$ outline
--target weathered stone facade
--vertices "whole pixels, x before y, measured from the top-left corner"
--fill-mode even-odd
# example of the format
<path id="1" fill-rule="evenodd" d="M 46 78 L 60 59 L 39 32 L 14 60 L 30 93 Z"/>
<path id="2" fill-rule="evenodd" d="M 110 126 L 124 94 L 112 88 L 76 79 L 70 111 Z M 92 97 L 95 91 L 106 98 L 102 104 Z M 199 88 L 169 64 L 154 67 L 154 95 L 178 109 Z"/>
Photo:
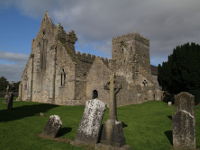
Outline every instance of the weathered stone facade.
<path id="1" fill-rule="evenodd" d="M 109 79 L 111 72 L 116 72 L 117 80 L 122 83 L 123 88 L 119 93 L 117 99 L 118 105 L 124 105 L 144 102 L 150 100 L 161 100 L 161 92 L 155 77 L 152 76 L 149 55 L 149 41 L 140 35 L 135 33 L 132 33 L 114 38 L 112 42 L 112 59 L 103 58 L 88 54 L 83 54 L 76 51 L 74 45 L 77 40 L 75 33 L 73 31 L 66 33 L 61 25 L 54 25 L 46 12 L 42 21 L 39 33 L 33 41 L 32 44 L 32 51 L 22 75 L 19 93 L 19 99 L 26 101 L 33 101 L 66 105 L 80 105 L 85 104 L 85 101 L 92 98 L 92 94 L 94 91 L 98 92 L 98 98 L 108 104 L 109 96 L 109 92 L 104 90 L 104 86 Z"/>

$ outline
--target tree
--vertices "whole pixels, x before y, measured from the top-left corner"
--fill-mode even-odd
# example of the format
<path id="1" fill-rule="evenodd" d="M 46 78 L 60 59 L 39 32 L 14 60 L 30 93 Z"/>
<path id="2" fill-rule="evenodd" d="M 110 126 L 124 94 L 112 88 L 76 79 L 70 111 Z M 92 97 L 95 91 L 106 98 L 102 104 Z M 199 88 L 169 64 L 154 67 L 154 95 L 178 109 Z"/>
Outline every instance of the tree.
<path id="1" fill-rule="evenodd" d="M 164 90 L 172 94 L 176 94 L 182 91 L 184 91 L 192 93 L 196 97 L 196 101 L 200 100 L 200 45 L 193 43 L 186 43 L 186 44 L 179 46 L 178 46 L 174 49 L 172 55 L 168 56 L 168 60 L 167 62 L 163 62 L 162 65 L 158 65 L 158 80 L 163 89 Z"/>
<path id="2" fill-rule="evenodd" d="M 10 84 L 9 83 L 5 77 L 0 77 L 0 92 L 5 92 L 6 91 L 6 87 Z"/>

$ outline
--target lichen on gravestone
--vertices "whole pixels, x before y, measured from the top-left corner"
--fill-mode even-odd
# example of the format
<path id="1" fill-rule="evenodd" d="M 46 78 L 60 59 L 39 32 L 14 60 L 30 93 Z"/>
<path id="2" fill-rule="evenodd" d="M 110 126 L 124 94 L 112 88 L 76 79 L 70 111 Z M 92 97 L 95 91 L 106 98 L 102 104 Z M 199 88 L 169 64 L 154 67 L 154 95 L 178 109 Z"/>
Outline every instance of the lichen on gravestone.
<path id="1" fill-rule="evenodd" d="M 101 124 L 103 117 L 105 109 L 105 103 L 97 99 L 94 99 L 87 101 L 85 107 L 82 119 L 79 126 L 75 141 L 77 143 L 92 144 L 96 144 L 99 139 L 99 135 Z"/>
<path id="2" fill-rule="evenodd" d="M 176 113 L 173 117 L 173 146 L 175 150 L 195 150 L 196 148 L 195 126 L 194 105 L 194 96 L 186 92 L 182 92 L 175 96 L 175 99 Z"/>
<path id="3" fill-rule="evenodd" d="M 55 138 L 58 132 L 62 126 L 62 122 L 59 116 L 57 115 L 51 115 L 49 118 L 48 122 L 46 124 L 42 134 L 46 136 L 52 137 Z"/>

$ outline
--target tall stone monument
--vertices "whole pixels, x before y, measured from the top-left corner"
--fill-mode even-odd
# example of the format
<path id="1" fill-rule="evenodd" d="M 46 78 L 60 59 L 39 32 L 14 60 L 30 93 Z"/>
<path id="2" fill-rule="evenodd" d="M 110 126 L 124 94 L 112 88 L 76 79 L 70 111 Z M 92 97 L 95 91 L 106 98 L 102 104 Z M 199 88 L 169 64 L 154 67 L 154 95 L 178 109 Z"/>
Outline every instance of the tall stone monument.
<path id="1" fill-rule="evenodd" d="M 75 143 L 82 144 L 93 144 L 93 145 L 97 143 L 99 139 L 99 135 L 101 124 L 103 117 L 103 116 L 105 109 L 105 103 L 97 99 L 93 99 L 88 101 L 87 100 L 85 107 L 83 116 L 79 126 L 75 141 Z"/>
<path id="2" fill-rule="evenodd" d="M 9 92 L 9 88 L 10 88 L 8 84 L 6 88 L 6 93 L 4 98 L 5 98 L 6 103 L 7 103 Z"/>
<path id="3" fill-rule="evenodd" d="M 122 87 L 121 88 L 121 84 L 117 83 L 119 84 L 116 83 L 115 74 L 112 74 L 110 78 L 110 83 L 109 81 L 105 87 L 105 89 L 106 89 L 110 91 L 110 95 L 109 112 L 109 118 L 105 123 L 103 126 L 103 127 L 100 144 L 97 144 L 96 147 L 97 150 L 102 150 L 100 149 L 108 150 L 106 149 L 113 150 L 111 149 L 116 150 L 121 149 L 119 150 L 124 150 L 131 149 L 126 145 L 125 144 L 125 139 L 123 131 L 123 126 L 122 122 L 118 121 L 117 118 L 117 109 L 116 96 Z"/>
<path id="4" fill-rule="evenodd" d="M 8 94 L 7 101 L 7 110 L 12 110 L 13 108 L 13 104 L 14 96 L 13 92 L 9 92 Z"/>
<path id="5" fill-rule="evenodd" d="M 7 110 L 12 110 L 13 106 L 14 95 L 12 90 L 13 86 L 14 85 L 9 86 L 9 84 L 6 89 L 6 93 L 5 97 L 7 106 Z"/>
<path id="6" fill-rule="evenodd" d="M 195 128 L 195 123 L 194 108 L 193 110 L 194 104 L 194 96 L 186 92 L 182 92 L 175 96 L 176 113 L 173 117 L 173 146 L 175 150 L 195 150 L 196 148 Z"/>

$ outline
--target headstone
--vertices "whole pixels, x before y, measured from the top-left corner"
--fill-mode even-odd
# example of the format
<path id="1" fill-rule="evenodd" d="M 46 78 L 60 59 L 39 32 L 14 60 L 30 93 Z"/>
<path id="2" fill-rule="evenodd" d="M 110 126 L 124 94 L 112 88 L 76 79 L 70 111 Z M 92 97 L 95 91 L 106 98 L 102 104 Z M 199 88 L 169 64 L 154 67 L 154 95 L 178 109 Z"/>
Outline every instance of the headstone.
<path id="1" fill-rule="evenodd" d="M 162 100 L 163 98 L 163 91 L 159 90 L 161 89 L 156 89 L 158 90 L 155 90 L 155 100 L 158 101 Z"/>
<path id="2" fill-rule="evenodd" d="M 171 106 L 172 104 L 172 102 L 170 101 L 168 101 L 168 106 Z"/>
<path id="3" fill-rule="evenodd" d="M 40 116 L 44 116 L 44 113 L 40 112 L 39 114 Z"/>
<path id="4" fill-rule="evenodd" d="M 155 100 L 155 95 L 153 91 L 152 90 L 148 90 L 147 94 L 148 100 Z"/>
<path id="5" fill-rule="evenodd" d="M 195 128 L 195 119 L 193 107 L 194 107 L 194 96 L 186 92 L 181 92 L 181 93 L 175 96 L 176 113 L 173 117 L 173 146 L 175 150 L 195 150 L 196 148 Z"/>
<path id="6" fill-rule="evenodd" d="M 7 85 L 6 90 L 5 97 L 4 95 L 5 101 L 5 103 L 8 104 L 9 92 L 9 85 Z"/>
<path id="7" fill-rule="evenodd" d="M 14 96 L 13 92 L 9 92 L 7 98 L 7 110 L 12 110 L 13 106 L 13 102 Z"/>
<path id="8" fill-rule="evenodd" d="M 49 118 L 49 119 L 43 131 L 43 135 L 55 138 L 59 130 L 62 126 L 62 122 L 59 116 L 57 115 L 51 115 Z"/>
<path id="9" fill-rule="evenodd" d="M 98 142 L 100 129 L 102 120 L 104 114 L 105 108 L 105 103 L 97 99 L 95 99 L 87 101 L 85 107 L 83 116 L 79 126 L 77 135 L 76 136 L 75 142 L 80 143 L 92 144 L 96 144 Z"/>

